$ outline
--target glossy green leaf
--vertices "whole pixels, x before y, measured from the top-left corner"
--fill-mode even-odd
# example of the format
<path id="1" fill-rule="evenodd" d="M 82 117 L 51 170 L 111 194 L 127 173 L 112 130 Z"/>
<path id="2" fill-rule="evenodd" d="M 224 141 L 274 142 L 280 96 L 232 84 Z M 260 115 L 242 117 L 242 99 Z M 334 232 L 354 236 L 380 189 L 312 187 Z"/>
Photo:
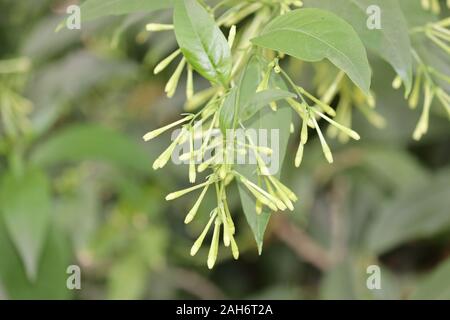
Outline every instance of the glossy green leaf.
<path id="1" fill-rule="evenodd" d="M 92 20 L 106 16 L 115 15 L 120 15 L 137 12 L 149 12 L 173 7 L 173 0 L 86 0 L 81 7 L 81 17 L 83 21 L 87 21 Z"/>
<path id="2" fill-rule="evenodd" d="M 56 133 L 49 139 L 37 147 L 31 156 L 31 160 L 37 165 L 42 166 L 50 166 L 60 164 L 67 162 L 73 162 L 85 160 L 97 160 L 107 162 L 119 166 L 132 169 L 143 172 L 150 172 L 149 158 L 143 149 L 134 141 L 118 132 L 102 127 L 94 125 L 74 125 Z"/>
<path id="3" fill-rule="evenodd" d="M 236 104 L 237 103 L 236 98 L 239 93 L 238 91 L 238 87 L 234 87 L 230 91 L 226 97 L 222 106 L 220 110 L 219 118 L 219 122 L 220 128 L 223 134 L 226 134 L 226 129 L 232 129 L 233 126 Z"/>
<path id="4" fill-rule="evenodd" d="M 404 82 L 407 91 L 411 90 L 412 82 L 412 59 L 408 25 L 397 0 L 341 0 L 337 1 L 333 0 L 306 0 L 304 4 L 308 7 L 312 7 L 330 11 L 342 18 L 352 25 L 367 48 L 376 53 L 389 63 L 390 63 Z M 372 6 L 380 9 L 380 13 L 381 29 L 370 29 L 367 24 L 370 17 L 367 10 Z"/>
<path id="5" fill-rule="evenodd" d="M 259 37 L 252 40 L 254 44 L 282 52 L 305 61 L 314 62 L 327 58 L 339 68 L 343 70 L 357 86 L 359 86 L 365 93 L 369 92 L 371 80 L 371 70 L 369 65 L 365 48 L 357 33 L 346 21 L 331 13 L 323 10 L 311 8 L 296 10 L 276 18 L 268 24 Z"/>
<path id="6" fill-rule="evenodd" d="M 407 241 L 429 238 L 443 232 L 450 230 L 450 217 L 449 213 L 450 203 L 450 176 L 449 172 L 441 172 L 439 175 L 425 183 L 413 185 L 408 192 L 403 192 L 390 202 L 385 204 L 383 209 L 378 214 L 369 233 L 368 244 L 370 249 L 377 253 L 381 253 L 393 248 Z"/>
<path id="7" fill-rule="evenodd" d="M 174 17 L 175 35 L 180 48 L 190 65 L 205 78 L 214 83 L 223 84 L 227 84 L 229 80 L 232 66 L 231 51 L 226 38 L 214 21 L 213 17 L 195 0 L 176 0 L 175 3 Z"/>
<path id="8" fill-rule="evenodd" d="M 447 259 L 433 271 L 424 278 L 419 284 L 419 285 L 412 295 L 410 299 L 427 300 L 450 300 L 450 259 Z"/>
<path id="9" fill-rule="evenodd" d="M 279 166 L 277 176 L 279 176 L 286 152 L 290 132 L 289 131 L 290 125 L 292 118 L 291 110 L 285 101 L 278 104 L 279 109 L 275 113 L 269 108 L 261 109 L 258 113 L 244 124 L 246 129 L 263 129 L 268 130 L 268 146 L 274 144 L 278 144 L 278 152 L 273 152 L 279 155 Z M 265 208 L 259 216 L 256 212 L 256 203 L 254 197 L 248 191 L 245 186 L 238 184 L 239 192 L 244 213 L 248 223 L 252 231 L 260 254 L 262 251 L 265 231 L 270 218 L 271 212 Z M 250 101 L 251 97 L 254 93 L 261 80 L 261 72 L 257 71 L 262 69 L 256 59 L 251 61 L 251 68 L 247 68 L 248 75 L 244 75 L 242 85 L 247 89 L 241 93 L 242 101 Z M 237 165 L 236 170 L 254 183 L 258 182 L 255 176 L 256 165 L 247 164 L 245 165 Z M 274 87 L 278 87 L 284 90 L 288 89 L 282 80 L 278 75 L 274 75 L 271 79 L 271 82 Z M 270 134 L 271 129 L 279 130 L 279 141 L 271 141 Z"/>
<path id="10" fill-rule="evenodd" d="M 50 216 L 51 206 L 49 183 L 46 176 L 40 171 L 31 169 L 19 176 L 8 172 L 2 179 L 0 187 L 0 212 L 3 216 L 8 233 L 18 252 L 23 262 L 27 275 L 31 280 L 35 280 L 38 270 L 39 259 L 45 242 Z"/>
<path id="11" fill-rule="evenodd" d="M 242 106 L 250 103 L 256 92 L 260 79 L 261 67 L 257 57 L 253 56 L 249 61 L 244 69 L 244 70 L 237 86 L 232 89 L 225 100 L 220 112 L 219 122 L 222 133 L 225 133 L 227 129 L 233 128 L 235 117 L 235 111 L 239 116 Z M 237 95 L 240 98 L 237 100 Z"/>

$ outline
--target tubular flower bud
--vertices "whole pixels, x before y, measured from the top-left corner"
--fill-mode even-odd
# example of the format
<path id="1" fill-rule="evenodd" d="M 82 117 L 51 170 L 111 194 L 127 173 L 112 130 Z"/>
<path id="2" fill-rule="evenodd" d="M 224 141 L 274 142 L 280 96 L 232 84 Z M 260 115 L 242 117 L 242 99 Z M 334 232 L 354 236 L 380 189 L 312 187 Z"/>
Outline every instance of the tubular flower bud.
<path id="1" fill-rule="evenodd" d="M 150 23 L 146 25 L 146 30 L 152 32 L 165 31 L 174 30 L 174 25 L 170 24 L 164 24 Z"/>
<path id="2" fill-rule="evenodd" d="M 202 188 L 215 182 L 211 177 L 208 181 L 198 185 L 188 188 L 176 192 L 170 193 L 170 194 L 166 196 L 166 200 L 169 201 L 176 199 L 189 193 L 198 189 Z"/>
<path id="3" fill-rule="evenodd" d="M 194 243 L 192 247 L 190 252 L 191 256 L 197 255 L 196 254 L 202 245 L 203 242 L 213 222 L 216 218 L 217 214 L 217 210 L 214 210 L 209 220 L 209 221 L 202 232 L 198 238 Z"/>
<path id="4" fill-rule="evenodd" d="M 154 70 L 154 74 L 158 74 L 167 68 L 168 65 L 173 62 L 176 57 L 181 54 L 181 50 L 179 49 L 178 49 L 163 60 L 156 66 Z"/>
<path id="5" fill-rule="evenodd" d="M 290 200 L 296 202 L 298 199 L 296 195 L 286 186 L 279 181 L 279 180 L 272 176 L 268 176 L 269 180 L 278 188 L 282 190 L 287 195 Z"/>
<path id="6" fill-rule="evenodd" d="M 430 110 L 433 99 L 435 94 L 430 87 L 430 85 L 426 85 L 425 88 L 425 92 L 424 105 L 422 113 L 420 119 L 414 132 L 413 137 L 416 140 L 420 140 L 423 135 L 428 131 L 429 117 Z"/>
<path id="7" fill-rule="evenodd" d="M 231 237 L 230 240 L 231 240 L 231 244 L 232 254 L 234 259 L 237 260 L 239 259 L 239 250 L 235 240 L 234 237 Z"/>
<path id="8" fill-rule="evenodd" d="M 304 145 L 301 141 L 300 143 L 296 153 L 295 160 L 295 167 L 299 168 L 302 162 L 304 149 Z"/>
<path id="9" fill-rule="evenodd" d="M 223 226 L 223 238 L 224 246 L 229 248 L 232 235 L 227 219 L 223 204 L 221 203 L 219 206 L 220 219 L 221 219 Z"/>
<path id="10" fill-rule="evenodd" d="M 317 114 L 328 122 L 335 127 L 355 140 L 360 140 L 360 138 L 359 134 L 355 132 L 355 131 L 340 124 L 328 117 L 322 113 L 312 108 L 311 110 Z"/>
<path id="11" fill-rule="evenodd" d="M 193 74 L 193 70 L 191 66 L 189 64 L 188 68 L 188 72 L 186 90 L 186 96 L 188 100 L 192 99 L 192 98 L 194 94 L 194 85 Z"/>
<path id="12" fill-rule="evenodd" d="M 198 211 L 198 210 L 209 187 L 209 184 L 205 186 L 199 197 L 195 203 L 192 209 L 191 209 L 186 217 L 184 222 L 185 224 L 189 224 L 194 218 Z"/>
<path id="13" fill-rule="evenodd" d="M 333 157 L 330 149 L 323 135 L 319 126 L 318 125 L 317 121 L 313 116 L 312 119 L 313 121 L 319 137 L 323 152 L 325 156 L 325 157 L 329 163 L 333 163 Z"/>
<path id="14" fill-rule="evenodd" d="M 228 38 L 228 43 L 230 48 L 232 48 L 235 40 L 236 34 L 236 25 L 233 25 L 230 29 L 229 35 Z"/>
<path id="15" fill-rule="evenodd" d="M 143 136 L 144 141 L 149 141 L 167 131 L 174 127 L 178 126 L 179 125 L 192 119 L 193 117 L 193 115 L 189 115 L 189 116 L 177 121 L 163 127 L 147 133 Z"/>
<path id="16" fill-rule="evenodd" d="M 184 128 L 183 128 L 180 133 L 177 137 L 167 149 L 157 158 L 153 164 L 153 170 L 157 170 L 164 167 L 167 163 L 171 157 L 176 147 L 181 141 L 184 137 L 186 132 Z"/>
<path id="17" fill-rule="evenodd" d="M 408 101 L 410 109 L 414 109 L 417 107 L 419 99 L 420 94 L 420 90 L 422 81 L 423 73 L 419 70 L 415 80 L 413 88 L 410 96 Z"/>
<path id="18" fill-rule="evenodd" d="M 309 93 L 304 89 L 302 87 L 298 87 L 300 93 L 304 95 L 310 99 L 315 103 L 327 113 L 331 116 L 333 116 L 333 118 L 336 114 L 335 110 L 331 108 L 331 107 L 315 97 Z"/>
<path id="19" fill-rule="evenodd" d="M 193 132 L 192 130 L 190 139 L 189 141 L 190 149 L 190 153 L 189 172 L 189 182 L 191 183 L 195 183 L 196 179 L 196 175 L 195 158 L 194 141 Z"/>
<path id="20" fill-rule="evenodd" d="M 172 76 L 169 80 L 165 88 L 165 92 L 166 92 L 169 98 L 173 97 L 178 86 L 179 80 L 186 64 L 186 60 L 187 59 L 183 58 Z"/>
<path id="21" fill-rule="evenodd" d="M 207 263 L 208 268 L 211 269 L 213 268 L 217 259 L 219 243 L 220 229 L 221 222 L 220 218 L 216 217 L 215 222 L 214 231 L 208 256 Z"/>
<path id="22" fill-rule="evenodd" d="M 392 87 L 395 89 L 399 89 L 400 88 L 402 84 L 402 80 L 400 76 L 397 75 L 394 79 L 392 83 Z"/>

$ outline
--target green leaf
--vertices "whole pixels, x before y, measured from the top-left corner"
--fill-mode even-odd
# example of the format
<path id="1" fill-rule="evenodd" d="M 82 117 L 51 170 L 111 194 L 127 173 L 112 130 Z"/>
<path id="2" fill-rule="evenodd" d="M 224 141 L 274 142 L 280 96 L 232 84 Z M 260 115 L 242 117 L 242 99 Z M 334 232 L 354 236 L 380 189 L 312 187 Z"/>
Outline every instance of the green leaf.
<path id="1" fill-rule="evenodd" d="M 137 12 L 149 12 L 164 9 L 171 8 L 173 4 L 173 0 L 86 0 L 81 6 L 81 17 L 82 21 L 87 21 L 92 20 L 106 16 L 115 15 L 122 15 Z"/>
<path id="2" fill-rule="evenodd" d="M 371 72 L 364 46 L 355 30 L 344 20 L 329 12 L 318 9 L 310 8 L 296 10 L 276 18 L 268 24 L 259 37 L 252 40 L 254 44 L 267 48 L 279 51 L 305 61 L 314 62 L 327 58 L 339 68 L 345 72 L 355 84 L 368 94 L 371 80 Z"/>
<path id="3" fill-rule="evenodd" d="M 230 90 L 229 94 L 226 98 L 220 111 L 219 120 L 221 130 L 224 135 L 227 129 L 233 128 L 235 117 L 235 111 L 239 115 L 241 112 L 241 105 L 247 105 L 255 95 L 258 85 L 261 81 L 260 77 L 261 69 L 257 56 L 253 56 L 249 61 L 244 69 L 244 70 L 237 86 Z M 239 94 L 239 101 L 235 100 Z"/>
<path id="4" fill-rule="evenodd" d="M 149 158 L 142 147 L 124 135 L 106 128 L 95 125 L 73 125 L 55 133 L 52 137 L 37 147 L 31 156 L 31 159 L 34 164 L 41 166 L 50 166 L 67 162 L 75 162 L 85 160 L 97 160 L 102 161 L 141 172 L 150 172 Z"/>
<path id="5" fill-rule="evenodd" d="M 268 130 L 275 129 L 279 129 L 279 141 L 270 141 L 270 130 L 268 134 L 268 147 L 272 144 L 278 144 L 278 152 L 273 152 L 279 155 L 279 162 L 280 166 L 277 176 L 281 174 L 281 167 L 286 153 L 289 136 L 289 130 L 292 117 L 291 110 L 286 102 L 279 103 L 277 112 L 273 112 L 270 108 L 261 109 L 255 116 L 244 124 L 246 129 L 264 129 Z M 250 194 L 246 188 L 239 183 L 238 187 L 242 205 L 245 216 L 254 236 L 260 254 L 261 254 L 263 245 L 264 235 L 271 213 L 269 210 L 264 209 L 262 213 L 258 215 L 256 212 L 256 203 L 254 197 Z M 241 91 L 241 101 L 250 101 L 251 97 L 255 92 L 261 80 L 261 68 L 256 58 L 250 61 L 249 66 L 246 70 L 247 74 L 242 76 L 244 80 L 240 85 L 246 89 Z M 255 176 L 256 165 L 247 164 L 245 165 L 237 165 L 236 170 L 250 180 L 257 183 Z M 278 87 L 284 90 L 288 90 L 282 79 L 277 75 L 273 75 L 271 81 L 274 87 Z"/>
<path id="6" fill-rule="evenodd" d="M 274 102 L 288 98 L 294 98 L 297 96 L 289 91 L 278 89 L 270 89 L 256 93 L 258 82 L 252 82 L 259 78 L 259 72 L 260 70 L 258 58 L 254 55 L 250 60 L 245 69 L 238 85 L 232 89 L 226 98 L 220 112 L 219 122 L 221 130 L 225 135 L 226 129 L 232 129 L 235 121 L 235 112 L 237 112 L 238 120 L 242 122 L 249 120 L 264 107 L 269 105 L 272 102 Z M 239 98 L 237 101 L 236 99 L 239 94 Z"/>
<path id="7" fill-rule="evenodd" d="M 214 83 L 223 84 L 227 84 L 230 78 L 232 66 L 231 53 L 227 40 L 208 12 L 195 0 L 176 0 L 175 4 L 174 17 L 175 35 L 180 48 L 190 65 L 205 78 Z"/>
<path id="8" fill-rule="evenodd" d="M 366 46 L 380 56 L 392 66 L 405 83 L 406 91 L 410 91 L 412 84 L 412 68 L 411 45 L 409 37 L 409 31 L 407 22 L 397 0 L 342 0 L 338 1 L 332 0 L 306 0 L 304 4 L 308 7 L 312 7 L 330 11 L 342 18 L 352 25 Z M 381 10 L 381 29 L 369 29 L 367 23 L 369 15 L 366 10 L 371 6 L 378 6 Z"/>
<path id="9" fill-rule="evenodd" d="M 236 98 L 238 94 L 238 87 L 233 87 L 230 91 L 226 97 L 222 106 L 220 110 L 219 119 L 219 124 L 222 134 L 226 134 L 226 130 L 234 128 L 233 127 L 234 118 L 236 103 L 237 103 Z"/>
<path id="10" fill-rule="evenodd" d="M 270 103 L 289 98 L 295 98 L 296 95 L 288 91 L 277 89 L 270 89 L 268 90 L 262 91 L 255 94 L 250 102 L 241 109 L 240 115 L 240 119 L 243 121 L 247 120 L 254 116 L 258 111 L 264 107 L 268 106 Z"/>
<path id="11" fill-rule="evenodd" d="M 414 292 L 411 297 L 411 299 L 426 300 L 450 300 L 450 259 L 448 259 L 441 264 L 432 272 L 425 277 L 420 283 L 418 287 Z"/>
<path id="12" fill-rule="evenodd" d="M 425 183 L 416 184 L 407 192 L 403 192 L 389 203 L 387 203 L 378 215 L 369 233 L 368 242 L 369 249 L 377 253 L 385 252 L 404 242 L 419 239 L 429 238 L 443 232 L 450 230 L 450 217 L 449 213 L 450 203 L 450 172 L 440 172 L 437 176 Z"/>
<path id="13" fill-rule="evenodd" d="M 4 219 L 0 216 L 0 250 L 1 254 L 0 265 L 0 281 L 8 299 L 70 299 L 74 292 L 66 288 L 66 281 L 69 275 L 65 272 L 70 264 L 71 256 L 69 243 L 63 234 L 56 228 L 53 225 L 49 226 L 47 234 L 42 252 L 36 279 L 32 282 L 28 279 L 26 270 L 24 268 L 19 255 L 8 235 L 6 228 Z"/>
<path id="14" fill-rule="evenodd" d="M 39 260 L 45 240 L 50 216 L 51 206 L 49 184 L 46 176 L 40 171 L 30 169 L 19 176 L 15 175 L 10 172 L 3 177 L 0 187 L 0 210 L 5 222 L 8 233 L 14 243 L 23 262 L 27 274 L 30 279 L 34 280 L 38 271 L 38 266 Z"/>

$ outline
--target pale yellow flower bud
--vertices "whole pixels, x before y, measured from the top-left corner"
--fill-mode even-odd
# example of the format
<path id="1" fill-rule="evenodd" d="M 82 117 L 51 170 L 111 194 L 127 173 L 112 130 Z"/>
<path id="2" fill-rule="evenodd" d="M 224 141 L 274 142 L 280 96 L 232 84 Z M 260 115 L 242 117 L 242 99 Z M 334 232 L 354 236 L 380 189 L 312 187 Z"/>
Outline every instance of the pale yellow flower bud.
<path id="1" fill-rule="evenodd" d="M 323 152 L 325 156 L 325 157 L 330 164 L 333 163 L 333 157 L 330 149 L 324 137 L 316 120 L 313 116 L 312 118 L 312 122 L 313 121 L 319 137 Z"/>
<path id="2" fill-rule="evenodd" d="M 174 25 L 170 24 L 162 24 L 154 23 L 150 23 L 146 25 L 146 30 L 152 32 L 165 31 L 174 30 Z"/>
<path id="3" fill-rule="evenodd" d="M 290 134 L 293 134 L 295 131 L 295 127 L 293 123 L 291 121 L 290 126 Z"/>
<path id="4" fill-rule="evenodd" d="M 421 4 L 423 9 L 428 10 L 430 9 L 431 5 L 430 0 L 421 0 Z"/>
<path id="5" fill-rule="evenodd" d="M 196 254 L 200 248 L 213 222 L 216 218 L 217 214 L 217 210 L 215 210 L 211 216 L 208 223 L 207 224 L 199 237 L 194 243 L 192 247 L 190 252 L 191 256 L 197 255 Z"/>
<path id="6" fill-rule="evenodd" d="M 434 96 L 435 93 L 432 90 L 429 84 L 428 83 L 425 87 L 425 92 L 424 105 L 422 113 L 420 119 L 414 132 L 413 137 L 416 140 L 420 140 L 423 135 L 427 133 L 428 129 L 429 121 L 429 116 L 430 110 Z"/>
<path id="7" fill-rule="evenodd" d="M 166 69 L 169 64 L 179 55 L 181 54 L 181 50 L 179 49 L 178 49 L 163 60 L 156 66 L 154 70 L 154 74 L 157 74 L 161 72 L 165 69 Z"/>
<path id="8" fill-rule="evenodd" d="M 414 109 L 417 107 L 419 100 L 421 85 L 423 73 L 419 70 L 418 74 L 417 74 L 413 88 L 410 96 L 408 101 L 410 109 Z"/>
<path id="9" fill-rule="evenodd" d="M 232 48 L 235 40 L 236 34 L 236 25 L 233 25 L 230 29 L 229 35 L 228 38 L 228 43 L 230 48 Z"/>
<path id="10" fill-rule="evenodd" d="M 202 192 L 192 208 L 187 215 L 184 222 L 185 224 L 189 224 L 194 218 L 197 213 L 200 206 L 207 191 L 209 187 L 209 184 L 205 186 Z"/>
<path id="11" fill-rule="evenodd" d="M 295 158 L 295 167 L 300 167 L 303 157 L 304 146 L 302 142 L 300 142 Z"/>
<path id="12" fill-rule="evenodd" d="M 327 121 L 341 131 L 355 140 L 360 140 L 360 135 L 356 132 L 355 131 L 340 124 L 328 117 L 322 113 L 313 108 L 311 110 Z"/>
<path id="13" fill-rule="evenodd" d="M 174 127 L 178 126 L 179 125 L 192 119 L 193 117 L 193 115 L 189 115 L 189 116 L 177 121 L 158 129 L 152 131 L 145 134 L 143 138 L 145 142 L 146 141 L 149 141 L 167 131 Z"/>
<path id="14" fill-rule="evenodd" d="M 194 85 L 193 74 L 193 70 L 191 66 L 189 64 L 188 68 L 188 72 L 186 90 L 186 96 L 188 100 L 192 99 L 192 98 L 194 94 Z"/>
<path id="15" fill-rule="evenodd" d="M 231 237 L 231 245 L 233 258 L 236 260 L 239 258 L 239 250 L 235 240 L 234 237 Z"/>
<path id="16" fill-rule="evenodd" d="M 298 87 L 300 93 L 304 95 L 310 99 L 315 103 L 327 113 L 331 116 L 333 117 L 336 116 L 336 113 L 334 109 L 332 107 L 327 104 L 326 104 L 309 93 L 303 88 L 302 87 Z"/>
<path id="17" fill-rule="evenodd" d="M 392 83 L 392 87 L 395 89 L 399 89 L 400 88 L 402 84 L 402 80 L 400 76 L 397 75 L 394 79 Z"/>
<path id="18" fill-rule="evenodd" d="M 178 86 L 178 83 L 182 73 L 186 64 L 186 62 L 185 58 L 183 58 L 172 76 L 169 80 L 165 88 L 165 92 L 166 92 L 168 97 L 171 98 L 173 97 Z"/>
<path id="19" fill-rule="evenodd" d="M 166 196 L 166 200 L 169 201 L 176 199 L 189 193 L 196 190 L 204 187 L 210 184 L 215 182 L 216 181 L 210 178 L 208 181 L 198 185 L 185 189 L 176 192 L 170 193 L 170 194 Z"/>
<path id="20" fill-rule="evenodd" d="M 214 231 L 208 256 L 207 263 L 208 268 L 211 269 L 213 268 L 217 259 L 219 243 L 220 229 L 221 220 L 218 218 L 216 218 L 215 221 Z"/>

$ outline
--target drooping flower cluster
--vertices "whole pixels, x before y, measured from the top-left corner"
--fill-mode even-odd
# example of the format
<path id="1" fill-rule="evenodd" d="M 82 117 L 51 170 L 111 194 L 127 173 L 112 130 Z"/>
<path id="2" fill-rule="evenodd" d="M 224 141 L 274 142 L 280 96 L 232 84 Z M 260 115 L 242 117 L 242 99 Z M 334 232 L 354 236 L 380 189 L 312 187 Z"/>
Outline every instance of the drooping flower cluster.
<path id="1" fill-rule="evenodd" d="M 266 6 L 260 2 L 240 2 L 224 12 L 217 20 L 218 25 L 229 29 L 228 44 L 232 52 L 231 80 L 225 84 L 213 83 L 211 87 L 195 93 L 193 68 L 180 49 L 176 50 L 156 66 L 154 73 L 158 74 L 178 59 L 178 65 L 164 88 L 169 98 L 174 96 L 184 70 L 187 70 L 185 111 L 190 113 L 184 114 L 182 119 L 146 134 L 143 139 L 148 141 L 169 130 L 181 127 L 173 137 L 171 145 L 155 160 L 153 166 L 154 170 L 162 169 L 180 150 L 184 152 L 177 158 L 187 164 L 189 182 L 194 185 L 167 195 L 166 200 L 170 201 L 191 193 L 198 192 L 198 196 L 184 219 L 185 224 L 190 224 L 201 210 L 201 206 L 208 193 L 215 193 L 216 204 L 209 212 L 208 222 L 191 248 L 191 255 L 197 254 L 209 234 L 212 233 L 207 262 L 208 268 L 213 268 L 217 259 L 220 241 L 230 249 L 234 258 L 238 260 L 239 250 L 236 239 L 236 227 L 227 200 L 227 189 L 232 182 L 236 182 L 255 200 L 255 214 L 260 215 L 265 212 L 293 211 L 297 196 L 272 173 L 265 158 L 273 153 L 272 149 L 253 140 L 252 136 L 244 133 L 244 139 L 239 139 L 236 131 L 238 126 L 245 131 L 245 127 L 237 113 L 233 113 L 232 134 L 224 134 L 221 115 L 229 98 L 234 94 L 239 84 L 237 79 L 242 73 L 254 53 L 251 39 L 258 35 L 270 17 Z M 331 135 L 359 140 L 360 136 L 351 129 L 351 110 L 349 106 L 353 104 L 358 105 L 372 122 L 379 125 L 383 121 L 372 111 L 375 104 L 373 96 L 366 96 L 363 92 L 351 85 L 342 72 L 337 74 L 326 86 L 319 86 L 318 91 L 319 98 L 294 82 L 278 63 L 284 56 L 270 50 L 262 49 L 259 58 L 259 82 L 254 93 L 263 93 L 270 90 L 280 90 L 271 79 L 275 76 L 287 83 L 290 96 L 279 100 L 266 101 L 272 112 L 278 112 L 280 102 L 289 107 L 298 115 L 301 121 L 299 144 L 295 158 L 295 164 L 298 168 L 302 162 L 304 150 L 310 136 L 310 128 L 316 132 L 325 157 L 329 163 L 333 163 L 333 156 L 320 125 L 324 122 L 330 124 Z M 253 171 L 251 176 L 245 175 L 231 159 L 240 155 L 251 155 L 255 161 L 252 165 Z M 291 10 L 291 6 L 301 7 L 301 1 L 283 0 L 276 3 L 280 15 Z M 147 31 L 165 31 L 174 29 L 173 25 L 163 24 L 148 24 Z M 236 25 L 254 13 L 255 18 L 245 23 L 245 27 L 238 35 Z M 337 110 L 330 106 L 334 97 L 339 94 L 341 98 Z M 208 170 L 209 174 L 204 181 L 198 183 L 200 174 Z M 217 6 L 206 10 L 213 15 L 223 2 Z M 292 123 L 291 132 L 296 131 Z"/>

